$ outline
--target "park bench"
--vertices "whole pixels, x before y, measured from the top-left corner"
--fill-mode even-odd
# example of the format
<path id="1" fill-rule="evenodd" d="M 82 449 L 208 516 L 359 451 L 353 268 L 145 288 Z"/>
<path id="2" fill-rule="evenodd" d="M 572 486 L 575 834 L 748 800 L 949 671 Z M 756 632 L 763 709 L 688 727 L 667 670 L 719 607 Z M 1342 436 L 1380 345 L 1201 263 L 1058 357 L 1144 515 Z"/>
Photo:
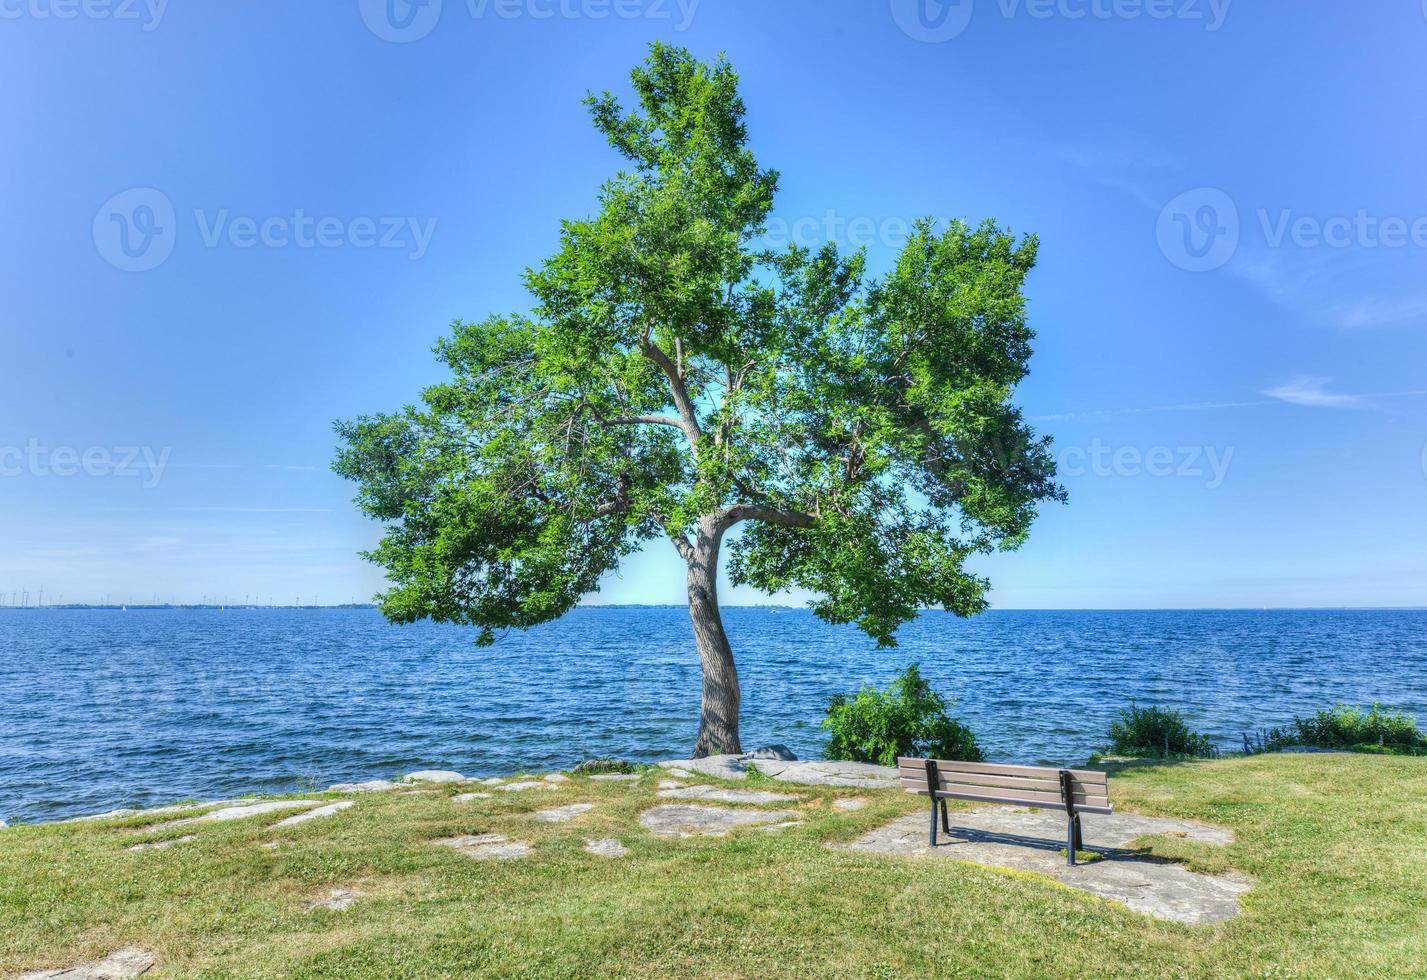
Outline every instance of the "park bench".
<path id="1" fill-rule="evenodd" d="M 1103 772 L 1017 765 L 1005 765 L 912 758 L 898 758 L 900 783 L 908 793 L 929 795 L 931 805 L 930 844 L 935 848 L 937 841 L 938 807 L 943 831 L 951 833 L 946 803 L 947 799 L 1062 810 L 1067 813 L 1067 846 L 1068 864 L 1075 865 L 1075 853 L 1082 848 L 1080 813 L 1111 814 L 1113 810 L 1109 800 L 1107 775 Z"/>

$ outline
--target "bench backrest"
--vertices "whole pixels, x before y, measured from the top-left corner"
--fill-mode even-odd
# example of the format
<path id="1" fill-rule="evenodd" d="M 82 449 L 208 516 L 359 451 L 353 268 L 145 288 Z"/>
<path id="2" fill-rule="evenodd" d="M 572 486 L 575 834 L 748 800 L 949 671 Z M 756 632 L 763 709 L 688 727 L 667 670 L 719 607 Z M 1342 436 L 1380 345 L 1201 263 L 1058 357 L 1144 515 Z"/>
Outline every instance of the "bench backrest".
<path id="1" fill-rule="evenodd" d="M 1066 773 L 1075 811 L 1108 814 L 1113 812 L 1109 801 L 1107 773 L 1088 770 L 1062 770 L 1058 768 L 935 760 L 938 779 L 935 787 L 928 787 L 927 759 L 898 758 L 900 782 L 907 792 L 925 794 L 934 790 L 936 798 L 945 798 L 1066 810 L 1062 789 L 1062 772 Z"/>

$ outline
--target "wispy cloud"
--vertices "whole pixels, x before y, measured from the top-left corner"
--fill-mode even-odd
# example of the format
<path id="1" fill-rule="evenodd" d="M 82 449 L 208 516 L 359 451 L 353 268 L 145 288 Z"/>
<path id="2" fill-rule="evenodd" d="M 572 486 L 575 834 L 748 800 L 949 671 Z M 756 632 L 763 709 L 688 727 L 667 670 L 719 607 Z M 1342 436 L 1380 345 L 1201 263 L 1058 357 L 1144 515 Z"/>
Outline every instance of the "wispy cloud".
<path id="1" fill-rule="evenodd" d="M 1333 379 L 1307 375 L 1299 375 L 1277 386 L 1265 390 L 1261 393 L 1272 399 L 1290 404 L 1309 407 L 1353 407 L 1362 403 L 1359 396 L 1328 391 Z"/>
<path id="2" fill-rule="evenodd" d="M 1232 401 L 1206 401 L 1080 411 L 1030 416 L 1028 422 L 1082 421 L 1113 417 L 1155 414 L 1184 413 L 1266 407 L 1285 403 L 1309 407 L 1329 407 L 1346 408 L 1369 407 L 1376 401 L 1427 397 L 1427 389 L 1418 389 L 1350 394 L 1327 390 L 1333 379 L 1306 375 L 1298 375 L 1283 383 L 1259 392 L 1264 397 L 1254 400 Z"/>

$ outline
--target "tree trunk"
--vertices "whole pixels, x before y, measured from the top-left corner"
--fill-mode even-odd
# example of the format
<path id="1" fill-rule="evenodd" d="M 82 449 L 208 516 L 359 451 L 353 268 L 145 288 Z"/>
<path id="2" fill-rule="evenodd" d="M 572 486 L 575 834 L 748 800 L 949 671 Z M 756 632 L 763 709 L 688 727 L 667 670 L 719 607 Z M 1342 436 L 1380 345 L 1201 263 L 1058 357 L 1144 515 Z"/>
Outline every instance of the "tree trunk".
<path id="1" fill-rule="evenodd" d="M 718 561 L 723 529 L 707 517 L 699 525 L 697 542 L 688 563 L 689 610 L 702 669 L 703 680 L 700 725 L 692 757 L 699 758 L 714 754 L 741 753 L 738 723 L 740 692 L 732 651 L 722 623 L 717 594 Z"/>

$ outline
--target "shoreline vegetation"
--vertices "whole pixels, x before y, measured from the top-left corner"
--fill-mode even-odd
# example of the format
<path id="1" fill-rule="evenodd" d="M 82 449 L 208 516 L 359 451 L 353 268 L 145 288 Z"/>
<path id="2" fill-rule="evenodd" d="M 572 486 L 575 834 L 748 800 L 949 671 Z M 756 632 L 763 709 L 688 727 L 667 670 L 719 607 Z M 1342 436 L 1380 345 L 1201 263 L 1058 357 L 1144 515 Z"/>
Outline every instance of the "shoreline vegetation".
<path id="1" fill-rule="evenodd" d="M 805 976 L 813 972 L 876 977 L 959 974 L 1201 976 L 1246 975 L 1406 975 L 1427 959 L 1427 911 L 1418 898 L 1427 863 L 1419 832 L 1427 807 L 1427 760 L 1379 756 L 1271 754 L 1221 760 L 1148 760 L 1108 765 L 1116 811 L 1224 830 L 1218 842 L 1174 832 L 1138 838 L 1122 853 L 1083 872 L 1125 861 L 1247 882 L 1232 918 L 1205 926 L 1163 921 L 1037 873 L 849 848 L 899 820 L 923 823 L 924 801 L 896 790 L 798 785 L 750 775 L 738 781 L 669 766 L 590 774 L 572 772 L 472 781 L 448 772 L 367 792 L 320 792 L 83 821 L 11 827 L 0 836 L 0 976 L 91 963 L 119 953 L 163 976 Z M 688 824 L 694 810 L 745 822 L 708 833 Z M 953 820 L 974 818 L 970 805 L 952 804 Z"/>

